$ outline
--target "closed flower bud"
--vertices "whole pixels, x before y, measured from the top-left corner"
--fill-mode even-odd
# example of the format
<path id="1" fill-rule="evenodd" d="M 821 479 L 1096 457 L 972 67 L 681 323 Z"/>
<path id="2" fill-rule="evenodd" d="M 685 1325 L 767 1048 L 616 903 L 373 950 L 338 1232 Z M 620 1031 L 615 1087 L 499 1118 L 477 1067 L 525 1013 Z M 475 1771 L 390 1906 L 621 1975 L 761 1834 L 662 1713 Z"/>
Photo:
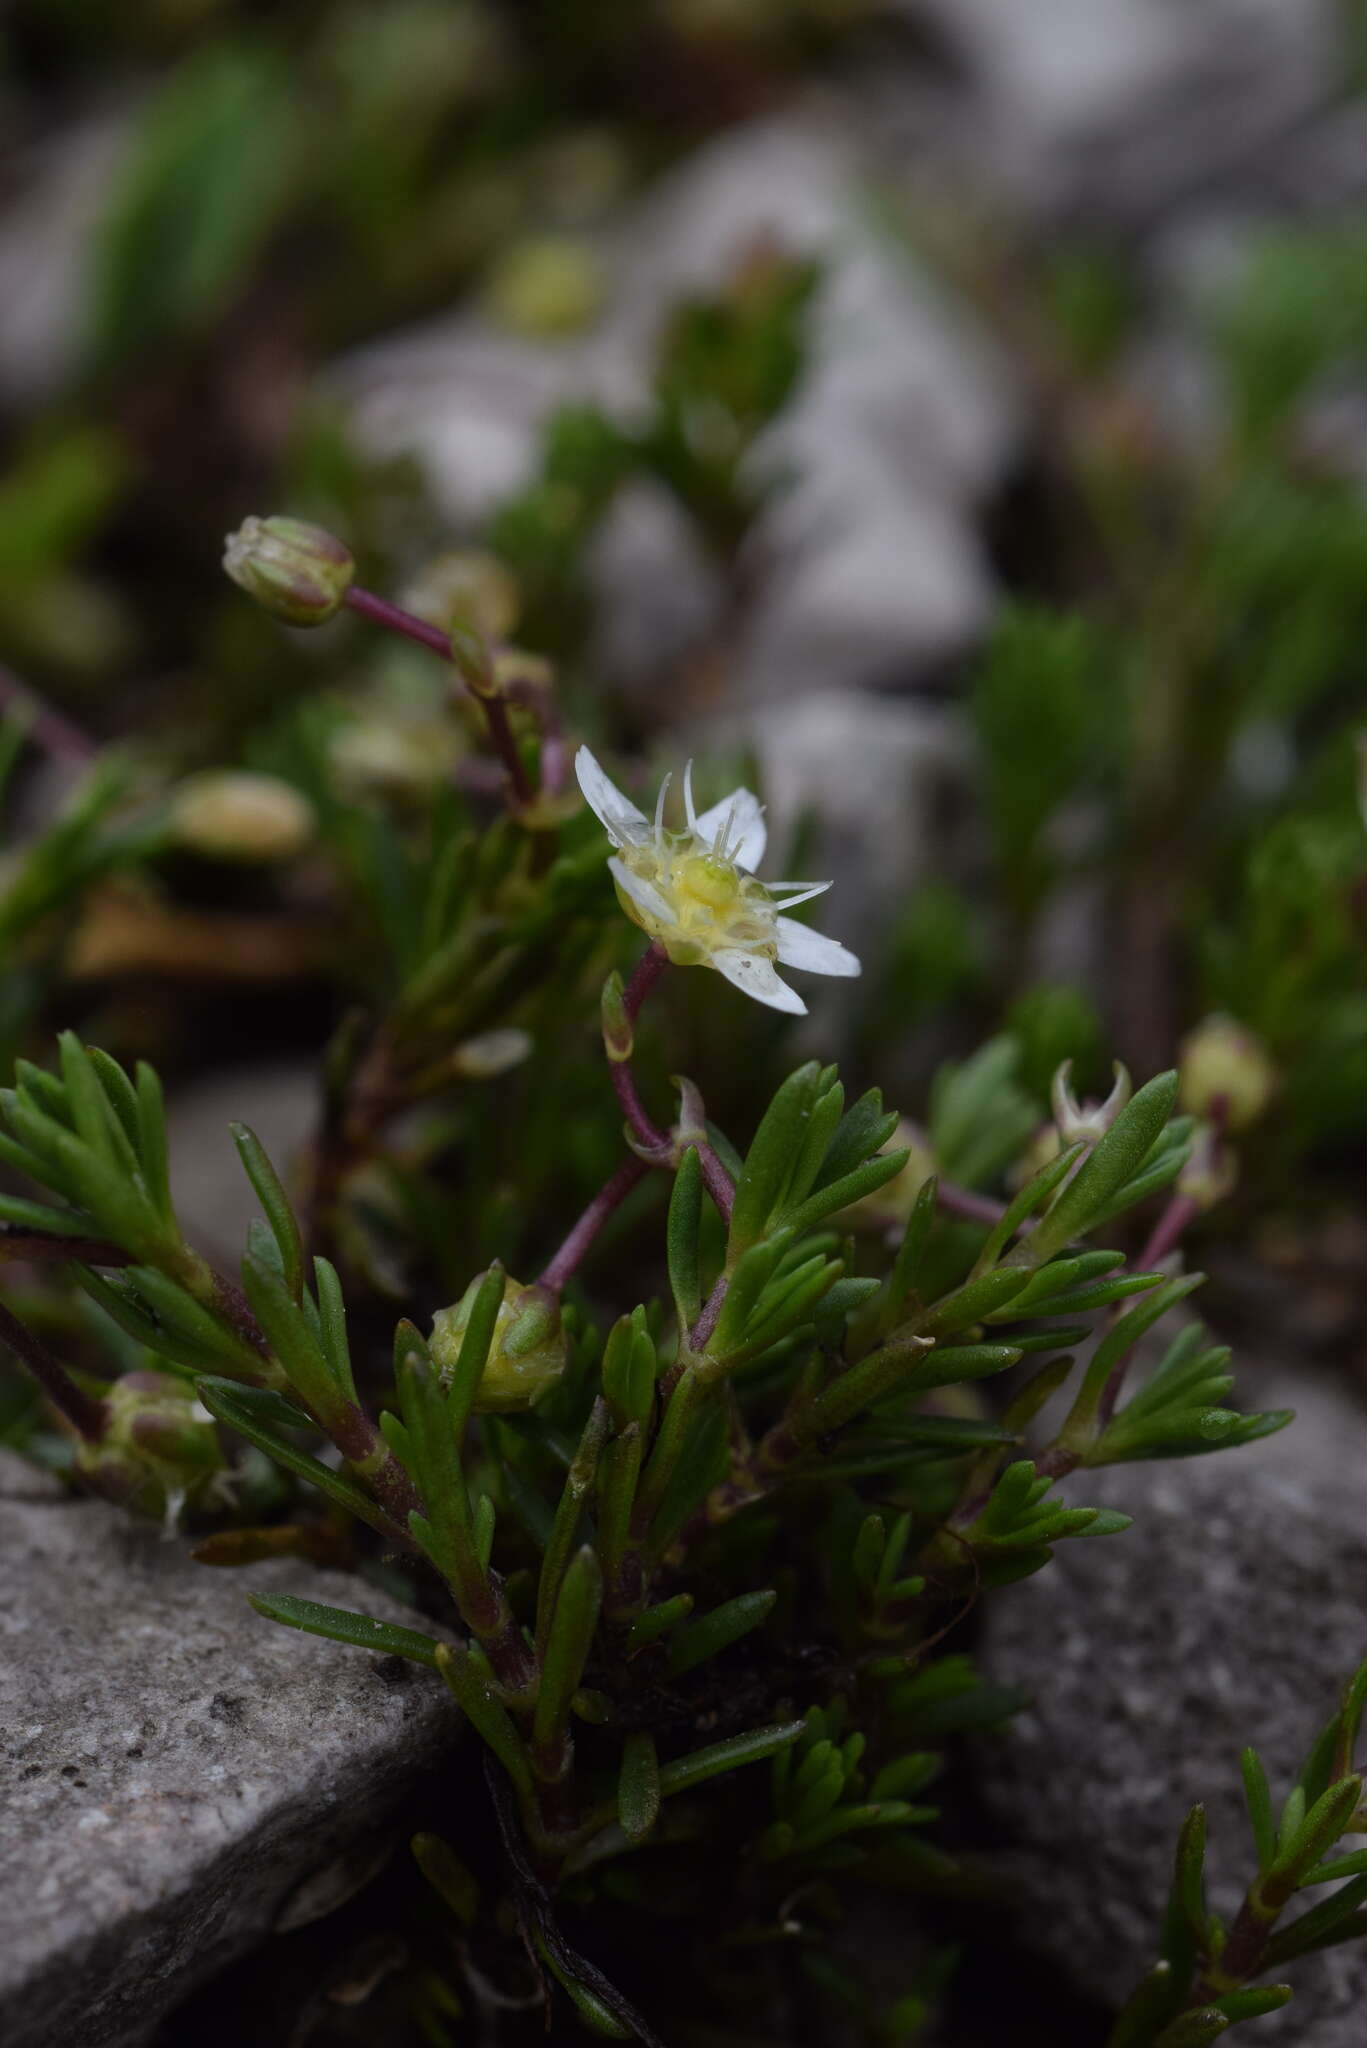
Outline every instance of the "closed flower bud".
<path id="1" fill-rule="evenodd" d="M 1233 1132 L 1247 1128 L 1265 1112 L 1276 1089 L 1277 1072 L 1262 1041 L 1251 1031 L 1226 1015 L 1215 1014 L 1203 1020 L 1185 1037 L 1180 1048 L 1180 1096 L 1182 1107 L 1197 1116 L 1222 1115 L 1225 1128 Z"/>
<path id="2" fill-rule="evenodd" d="M 533 1042 L 529 1032 L 517 1027 L 501 1027 L 479 1034 L 460 1043 L 452 1055 L 452 1067 L 461 1078 L 472 1080 L 494 1079 L 512 1070 L 525 1061 L 532 1050 Z"/>
<path id="3" fill-rule="evenodd" d="M 239 770 L 209 770 L 185 780 L 172 795 L 170 814 L 171 829 L 177 844 L 207 859 L 246 864 L 272 864 L 295 858 L 313 839 L 317 818 L 311 802 L 294 786 L 274 776 Z"/>
<path id="4" fill-rule="evenodd" d="M 568 1344 L 563 1328 L 558 1297 L 548 1289 L 536 1285 L 524 1286 L 510 1278 L 498 1311 L 493 1336 L 474 1404 L 478 1412 L 503 1412 L 528 1409 L 558 1381 L 568 1360 Z M 449 1386 L 482 1279 L 482 1273 L 472 1282 L 461 1302 L 436 1313 L 429 1350 L 443 1384 Z"/>
<path id="5" fill-rule="evenodd" d="M 190 1388 L 177 1378 L 154 1372 L 126 1374 L 111 1387 L 105 1399 L 106 1427 L 100 1440 L 77 1445 L 76 1466 L 105 1497 L 117 1499 L 135 1511 L 163 1519 L 168 1531 L 174 1528 L 186 1503 L 221 1479 L 225 1467 L 214 1422 Z"/>
<path id="6" fill-rule="evenodd" d="M 634 1049 L 634 1036 L 632 1024 L 626 1009 L 624 988 L 620 973 L 614 971 L 607 979 L 602 992 L 600 1009 L 602 1034 L 606 1053 L 610 1063 L 619 1064 L 631 1060 Z"/>
<path id="7" fill-rule="evenodd" d="M 514 575 L 497 556 L 477 549 L 449 550 L 430 561 L 404 590 L 403 606 L 442 631 L 449 632 L 457 621 L 466 624 L 487 640 L 504 642 L 515 629 L 520 609 L 520 592 Z"/>
<path id="8" fill-rule="evenodd" d="M 335 615 L 355 577 L 355 563 L 349 550 L 334 536 L 309 522 L 275 514 L 267 518 L 248 517 L 237 532 L 227 537 L 223 562 L 226 573 L 273 616 L 290 625 L 302 627 L 321 625 Z"/>
<path id="9" fill-rule="evenodd" d="M 517 241 L 501 256 L 488 285 L 488 303 L 495 318 L 510 330 L 527 337 L 552 337 L 579 333 L 594 323 L 603 308 L 605 282 L 601 263 L 590 245 L 574 237 L 549 235 Z"/>

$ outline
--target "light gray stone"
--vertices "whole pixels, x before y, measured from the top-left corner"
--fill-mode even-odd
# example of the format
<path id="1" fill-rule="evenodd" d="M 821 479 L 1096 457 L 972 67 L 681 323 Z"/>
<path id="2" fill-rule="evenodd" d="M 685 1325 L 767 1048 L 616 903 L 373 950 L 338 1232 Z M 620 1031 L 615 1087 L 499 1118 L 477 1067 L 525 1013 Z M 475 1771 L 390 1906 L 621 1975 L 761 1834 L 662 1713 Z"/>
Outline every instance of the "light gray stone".
<path id="1" fill-rule="evenodd" d="M 1062 1544 L 1046 1571 L 990 1600 L 981 1655 L 991 1677 L 1028 1688 L 1034 1703 L 978 1754 L 984 1792 L 1013 1848 L 1004 1859 L 1024 1939 L 1096 1996 L 1121 2000 L 1153 1960 L 1180 1822 L 1197 1801 L 1208 1807 L 1212 1904 L 1231 1913 L 1254 1869 L 1238 1764 L 1243 1746 L 1258 1747 L 1280 1798 L 1355 1667 L 1367 1653 L 1367 1535 L 1359 1476 L 1367 1453 L 1367 1414 L 1329 1382 L 1249 1375 L 1239 1391 L 1258 1406 L 1295 1406 L 1299 1419 L 1279 1435 L 1238 1452 L 1077 1475 L 1065 1489 L 1076 1502 L 1116 1506 L 1136 1517 L 1133 1529 L 1102 1542 Z M 1367 1959 L 1360 1944 L 1306 1959 L 1288 1973 L 1297 1993 L 1287 2011 L 1257 2023 L 1260 2042 L 1360 2048 Z"/>
<path id="2" fill-rule="evenodd" d="M 107 207 L 111 185 L 125 158 L 135 123 L 135 109 L 124 105 L 79 117 L 33 150 L 16 167 L 15 185 L 0 223 L 0 302 L 6 309 L 0 325 L 0 394 L 13 405 L 28 406 L 50 399 L 77 367 L 84 338 L 89 254 L 92 237 Z"/>
<path id="3" fill-rule="evenodd" d="M 280 1562 L 227 1572 L 194 1565 L 186 1550 L 104 1504 L 77 1500 L 6 1453 L 0 1456 L 0 2037 L 8 2048 L 134 2048 L 186 1991 L 281 1924 L 301 1925 L 331 1893 L 321 1876 L 341 1858 L 372 1856 L 397 1809 L 456 1736 L 455 1704 L 426 1672 L 273 1625 L 247 1608 L 245 1590 L 292 1591 L 389 1620 L 411 1620 L 396 1604 L 348 1576 Z"/>
<path id="4" fill-rule="evenodd" d="M 321 1112 L 320 1084 L 316 1062 L 281 1060 L 251 1064 L 210 1074 L 173 1089 L 168 1099 L 168 1133 L 177 1208 L 187 1239 L 223 1270 L 237 1271 L 251 1220 L 260 1214 L 260 1206 L 244 1171 L 228 1126 L 235 1120 L 248 1124 L 260 1139 L 288 1188 L 296 1187 L 296 1164 L 317 1130 Z"/>
<path id="5" fill-rule="evenodd" d="M 613 287 L 600 323 L 585 335 L 540 344 L 494 332 L 482 314 L 465 311 L 359 353 L 334 372 L 359 442 L 374 455 L 412 454 L 421 463 L 438 510 L 457 527 L 468 527 L 534 472 L 541 420 L 564 399 L 595 400 L 628 425 L 642 415 L 661 328 L 682 295 L 719 288 L 737 263 L 766 245 L 821 261 L 808 367 L 794 401 L 754 453 L 756 479 L 775 486 L 748 550 L 746 619 L 729 615 L 726 589 L 655 492 L 627 496 L 589 564 L 603 613 L 599 668 L 629 688 L 677 675 L 679 664 L 725 631 L 724 659 L 736 693 L 763 699 L 841 683 L 896 684 L 960 657 L 982 634 L 994 597 L 975 512 L 1000 479 L 1016 447 L 1020 421 L 1012 381 L 998 353 L 870 218 L 865 182 L 874 166 L 851 124 L 816 105 L 784 117 L 754 122 L 710 144 L 642 200 L 602 250 Z"/>
<path id="6" fill-rule="evenodd" d="M 892 906 L 930 872 L 955 872 L 969 854 L 972 832 L 966 798 L 969 753 L 961 714 L 955 706 L 921 698 L 893 699 L 861 692 L 826 690 L 782 706 L 763 706 L 721 729 L 756 749 L 774 853 L 788 843 L 806 812 L 815 813 L 818 829 L 815 871 L 834 880 L 840 910 L 839 935 L 856 944 L 880 931 Z"/>
<path id="7" fill-rule="evenodd" d="M 1338 16 L 1327 0 L 1211 0 L 1185 5 L 1161 0 L 953 0 L 896 0 L 904 14 L 932 26 L 965 76 L 952 116 L 941 128 L 947 150 L 1020 207 L 1093 219 L 1140 223 L 1216 176 L 1240 173 L 1329 99 L 1343 76 Z"/>

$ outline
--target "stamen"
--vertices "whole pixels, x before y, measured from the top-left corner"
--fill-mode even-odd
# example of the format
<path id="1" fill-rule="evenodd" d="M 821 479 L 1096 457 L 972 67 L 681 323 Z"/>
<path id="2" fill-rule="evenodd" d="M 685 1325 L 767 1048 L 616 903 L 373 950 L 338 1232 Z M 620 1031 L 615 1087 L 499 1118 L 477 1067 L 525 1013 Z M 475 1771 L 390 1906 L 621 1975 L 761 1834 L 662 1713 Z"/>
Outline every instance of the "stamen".
<path id="1" fill-rule="evenodd" d="M 687 824 L 690 832 L 696 833 L 697 819 L 692 787 L 692 759 L 687 762 L 684 773 L 683 790 Z"/>
<path id="2" fill-rule="evenodd" d="M 833 884 L 829 881 L 812 884 L 805 884 L 794 882 L 782 882 L 765 884 L 778 909 L 786 910 L 827 891 Z M 792 890 L 796 892 L 780 901 L 775 893 L 780 890 Z"/>
<path id="3" fill-rule="evenodd" d="M 658 795 L 654 825 L 656 840 L 661 840 L 663 836 L 663 823 L 666 799 L 672 780 L 672 770 L 664 776 Z"/>
<path id="4" fill-rule="evenodd" d="M 739 805 L 738 800 L 732 806 L 725 819 L 720 832 L 714 843 L 714 851 L 719 859 L 729 859 L 728 846 L 731 832 L 736 822 Z"/>

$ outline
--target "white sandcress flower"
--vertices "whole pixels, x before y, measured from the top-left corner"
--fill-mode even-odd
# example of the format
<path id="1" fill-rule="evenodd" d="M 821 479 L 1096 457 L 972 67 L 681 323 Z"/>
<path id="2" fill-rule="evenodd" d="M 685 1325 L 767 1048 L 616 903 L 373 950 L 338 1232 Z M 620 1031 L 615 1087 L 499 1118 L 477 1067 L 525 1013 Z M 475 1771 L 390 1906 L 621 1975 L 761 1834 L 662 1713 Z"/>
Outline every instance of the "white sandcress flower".
<path id="1" fill-rule="evenodd" d="M 587 747 L 580 747 L 575 762 L 580 788 L 617 850 L 608 861 L 623 909 L 677 964 L 711 966 L 747 995 L 779 1011 L 805 1015 L 806 1003 L 779 977 L 775 963 L 821 974 L 853 977 L 861 972 L 859 960 L 843 946 L 781 913 L 829 889 L 831 883 L 759 882 L 753 872 L 765 853 L 766 829 L 759 800 L 743 786 L 699 816 L 694 808 L 690 762 L 682 783 L 687 826 L 677 831 L 664 825 L 664 805 L 671 777 L 660 788 L 653 825 L 613 783 Z"/>

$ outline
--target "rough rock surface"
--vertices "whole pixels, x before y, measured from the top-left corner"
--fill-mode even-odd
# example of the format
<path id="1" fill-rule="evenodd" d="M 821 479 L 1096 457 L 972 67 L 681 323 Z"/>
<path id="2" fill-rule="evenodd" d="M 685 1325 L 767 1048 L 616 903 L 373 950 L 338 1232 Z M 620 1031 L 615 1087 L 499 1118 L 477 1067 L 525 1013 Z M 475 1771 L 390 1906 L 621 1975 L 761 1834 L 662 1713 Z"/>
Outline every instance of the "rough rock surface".
<path id="1" fill-rule="evenodd" d="M 100 1503 L 79 1502 L 8 1454 L 0 1454 L 0 2037 L 8 2048 L 134 2048 L 185 1991 L 279 1924 L 298 1924 L 299 1891 L 340 1855 L 372 1841 L 457 1731 L 454 1705 L 427 1674 L 267 1623 L 245 1607 L 244 1588 L 289 1590 L 398 1621 L 397 1606 L 344 1575 L 270 1563 L 233 1574 L 194 1565 L 184 1549 Z"/>
<path id="2" fill-rule="evenodd" d="M 1015 1848 L 1004 1861 L 1018 1898 L 1019 1934 L 1095 1996 L 1119 2000 L 1152 1960 L 1179 1823 L 1198 1800 L 1209 1809 L 1211 1900 L 1221 1912 L 1234 1908 L 1251 1872 L 1251 1844 L 1240 1790 L 1239 1753 L 1248 1743 L 1260 1748 L 1279 1798 L 1367 1646 L 1367 1537 L 1359 1475 L 1367 1452 L 1367 1413 L 1329 1385 L 1282 1379 L 1241 1389 L 1258 1406 L 1293 1405 L 1299 1419 L 1278 1436 L 1244 1450 L 1171 1464 L 1136 1465 L 1077 1477 L 1067 1489 L 1076 1500 L 1120 1507 L 1135 1517 L 1135 1527 L 1114 1540 L 1061 1546 L 1047 1571 L 994 1599 L 982 1651 L 992 1677 L 1028 1687 L 1035 1704 L 980 1753 L 986 1796 Z M 1258 2041 L 1318 2048 L 1361 2048 L 1367 1961 L 1359 1944 L 1305 1959 L 1289 1973 L 1297 1994 L 1285 2012 L 1257 2022 Z"/>

